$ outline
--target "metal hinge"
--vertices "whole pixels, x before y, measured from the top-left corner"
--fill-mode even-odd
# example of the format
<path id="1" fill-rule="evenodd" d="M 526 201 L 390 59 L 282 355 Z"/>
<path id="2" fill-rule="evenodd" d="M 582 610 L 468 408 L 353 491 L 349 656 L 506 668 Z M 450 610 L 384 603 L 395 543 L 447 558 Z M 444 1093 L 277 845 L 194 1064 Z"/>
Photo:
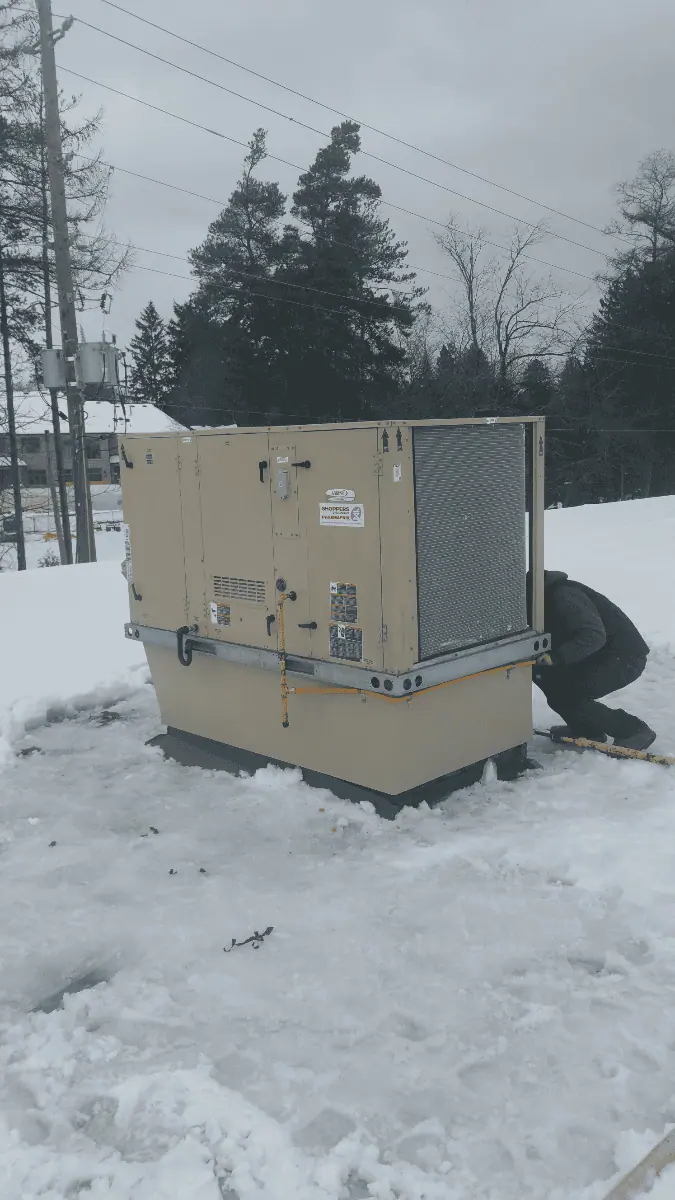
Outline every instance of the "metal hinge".
<path id="1" fill-rule="evenodd" d="M 388 638 L 388 629 L 387 624 L 382 624 L 381 631 L 380 639 L 380 644 L 386 643 Z"/>
<path id="2" fill-rule="evenodd" d="M 374 474 L 377 476 L 381 476 L 383 473 L 383 460 L 381 455 L 376 455 L 374 459 Z"/>

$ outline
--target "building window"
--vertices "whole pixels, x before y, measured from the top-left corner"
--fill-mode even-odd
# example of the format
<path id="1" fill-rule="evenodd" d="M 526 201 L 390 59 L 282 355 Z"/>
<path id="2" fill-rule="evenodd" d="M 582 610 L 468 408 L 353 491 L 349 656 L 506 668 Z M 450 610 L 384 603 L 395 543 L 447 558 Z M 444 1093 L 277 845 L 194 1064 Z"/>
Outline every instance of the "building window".
<path id="1" fill-rule="evenodd" d="M 41 440 L 39 436 L 26 436 L 21 439 L 21 448 L 24 453 L 39 453 L 41 448 Z"/>
<path id="2" fill-rule="evenodd" d="M 0 435 L 0 455 L 9 455 L 10 451 L 9 444 L 9 437 L 5 435 Z"/>
<path id="3" fill-rule="evenodd" d="M 87 472 L 88 480 L 90 483 L 103 482 L 103 472 L 101 468 L 89 468 Z"/>
<path id="4" fill-rule="evenodd" d="M 29 470 L 27 473 L 27 485 L 38 487 L 46 486 L 47 482 L 47 475 L 45 470 Z"/>
<path id="5" fill-rule="evenodd" d="M 72 469 L 64 468 L 63 475 L 65 483 L 72 483 L 73 479 L 73 474 Z"/>
<path id="6" fill-rule="evenodd" d="M 101 448 L 98 441 L 90 440 L 86 440 L 86 452 L 87 458 L 94 459 L 100 459 L 101 455 Z"/>
<path id="7" fill-rule="evenodd" d="M 119 463 L 113 463 L 111 462 L 110 466 L 111 478 L 111 482 L 116 484 L 120 482 L 120 468 Z"/>

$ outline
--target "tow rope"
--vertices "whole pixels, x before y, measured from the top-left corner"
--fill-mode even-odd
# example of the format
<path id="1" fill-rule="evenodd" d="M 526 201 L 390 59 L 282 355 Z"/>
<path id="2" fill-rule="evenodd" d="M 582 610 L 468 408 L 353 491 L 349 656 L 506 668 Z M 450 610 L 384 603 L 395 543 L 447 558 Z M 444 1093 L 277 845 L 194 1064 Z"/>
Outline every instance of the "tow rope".
<path id="1" fill-rule="evenodd" d="M 584 738 L 562 737 L 554 737 L 549 730 L 543 730 L 535 729 L 534 732 L 539 736 L 545 737 L 555 744 L 569 745 L 583 750 L 590 749 L 610 757 L 630 759 L 665 766 L 675 766 L 675 757 L 671 757 L 634 749 L 614 744 L 603 743 Z"/>

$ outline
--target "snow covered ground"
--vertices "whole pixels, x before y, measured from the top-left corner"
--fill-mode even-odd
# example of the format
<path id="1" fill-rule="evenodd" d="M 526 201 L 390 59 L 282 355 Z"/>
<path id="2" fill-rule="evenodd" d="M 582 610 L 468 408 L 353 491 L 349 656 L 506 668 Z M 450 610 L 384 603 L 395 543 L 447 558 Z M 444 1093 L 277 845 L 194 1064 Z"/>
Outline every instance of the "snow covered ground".
<path id="1" fill-rule="evenodd" d="M 612 1178 L 635 1163 L 675 1120 L 675 771 L 536 746 L 544 770 L 516 784 L 489 783 L 456 795 L 435 811 L 405 811 L 393 824 L 300 783 L 296 772 L 268 769 L 246 780 L 177 767 L 144 744 L 160 726 L 140 649 L 123 640 L 126 590 L 111 543 L 111 563 L 0 576 L 0 610 L 6 635 L 0 683 L 0 711 L 5 741 L 0 834 L 0 1195 L 3 1200 L 223 1200 L 351 1200 L 371 1196 L 381 1200 L 602 1200 Z M 568 570 L 606 591 L 631 612 L 655 647 L 647 673 L 625 698 L 659 730 L 658 750 L 675 753 L 675 498 L 547 514 L 548 565 Z M 274 926 L 260 948 L 224 946 Z M 651 1195 L 675 1197 L 675 1178 L 668 1172 Z"/>

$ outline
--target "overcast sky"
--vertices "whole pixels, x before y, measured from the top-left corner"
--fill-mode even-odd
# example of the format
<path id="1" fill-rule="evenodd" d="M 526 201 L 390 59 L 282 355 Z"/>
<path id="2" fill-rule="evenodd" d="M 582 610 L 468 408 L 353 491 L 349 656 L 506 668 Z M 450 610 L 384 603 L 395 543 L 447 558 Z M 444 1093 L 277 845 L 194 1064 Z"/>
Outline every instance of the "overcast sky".
<path id="1" fill-rule="evenodd" d="M 126 7 L 271 78 L 509 188 L 602 229 L 615 214 L 614 184 L 634 173 L 640 159 L 652 149 L 675 148 L 675 78 L 672 57 L 675 34 L 675 4 L 670 0 L 409 0 L 249 0 L 122 0 Z M 328 133 L 339 117 L 151 28 L 97 0 L 54 0 L 55 12 L 69 12 L 245 95 L 258 104 L 233 97 L 76 23 L 57 47 L 57 63 L 244 142 L 260 124 L 267 128 L 269 152 L 305 167 L 326 139 L 258 107 L 261 102 Z M 454 212 L 463 225 L 481 224 L 496 242 L 506 239 L 515 221 L 548 219 L 551 231 L 585 245 L 586 250 L 552 237 L 535 253 L 550 262 L 593 277 L 617 243 L 608 237 L 364 130 L 363 149 L 509 214 L 505 217 L 360 155 L 355 166 L 378 180 L 386 200 L 439 222 Z M 66 92 L 81 91 L 86 111 L 104 106 L 101 146 L 108 162 L 226 202 L 240 171 L 244 149 L 72 77 L 63 71 L 59 79 Z M 218 205 L 115 172 L 106 223 L 117 237 L 154 251 L 181 256 L 201 241 Z M 191 283 L 142 268 L 189 275 L 188 263 L 138 251 L 135 268 L 124 280 L 105 325 L 124 345 L 133 333 L 133 321 L 150 298 L 168 319 L 173 301 L 187 298 Z M 450 273 L 428 221 L 385 208 L 415 267 Z M 555 270 L 555 278 L 575 296 L 585 296 L 589 314 L 598 291 L 591 281 Z M 298 172 L 269 159 L 261 171 L 291 195 Z M 419 272 L 435 307 L 447 306 L 453 285 Z M 87 337 L 101 336 L 100 313 L 85 314 Z"/>

